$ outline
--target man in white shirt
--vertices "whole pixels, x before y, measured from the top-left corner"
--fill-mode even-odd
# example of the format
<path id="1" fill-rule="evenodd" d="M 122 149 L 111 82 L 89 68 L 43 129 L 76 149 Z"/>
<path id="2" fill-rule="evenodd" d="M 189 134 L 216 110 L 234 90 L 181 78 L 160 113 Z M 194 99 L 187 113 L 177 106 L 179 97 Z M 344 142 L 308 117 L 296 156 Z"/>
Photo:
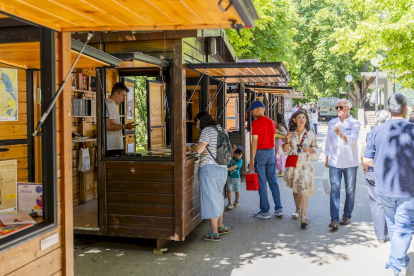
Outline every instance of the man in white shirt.
<path id="1" fill-rule="evenodd" d="M 325 165 L 329 170 L 330 181 L 331 185 L 330 204 L 331 223 L 328 226 L 333 229 L 338 229 L 341 179 L 343 174 L 345 183 L 346 197 L 343 216 L 339 224 L 346 225 L 350 223 L 351 215 L 354 207 L 355 199 L 355 193 L 357 174 L 357 170 L 359 165 L 358 154 L 358 138 L 361 125 L 359 121 L 353 118 L 350 114 L 350 110 L 352 106 L 351 101 L 344 99 L 340 99 L 337 103 L 336 109 L 338 114 L 338 118 L 333 119 L 329 122 L 325 149 L 326 161 Z"/>
<path id="2" fill-rule="evenodd" d="M 106 99 L 106 103 L 107 115 L 106 123 L 107 139 L 106 143 L 107 147 L 107 151 L 106 156 L 122 156 L 124 149 L 124 144 L 122 130 L 124 129 L 131 130 L 135 128 L 135 126 L 133 123 L 125 124 L 121 124 L 119 112 L 118 107 L 125 99 L 128 88 L 122 83 L 117 83 L 113 86 L 110 97 Z"/>

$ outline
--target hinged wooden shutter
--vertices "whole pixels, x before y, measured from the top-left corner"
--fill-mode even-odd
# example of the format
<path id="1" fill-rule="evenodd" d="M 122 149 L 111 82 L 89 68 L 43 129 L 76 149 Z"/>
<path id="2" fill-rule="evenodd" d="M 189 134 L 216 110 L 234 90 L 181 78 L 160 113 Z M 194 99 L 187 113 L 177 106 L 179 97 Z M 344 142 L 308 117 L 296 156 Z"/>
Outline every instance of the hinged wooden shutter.
<path id="1" fill-rule="evenodd" d="M 164 106 L 163 87 L 162 82 L 152 81 L 147 80 L 147 103 L 148 125 L 148 148 L 159 148 L 165 144 L 165 121 Z"/>

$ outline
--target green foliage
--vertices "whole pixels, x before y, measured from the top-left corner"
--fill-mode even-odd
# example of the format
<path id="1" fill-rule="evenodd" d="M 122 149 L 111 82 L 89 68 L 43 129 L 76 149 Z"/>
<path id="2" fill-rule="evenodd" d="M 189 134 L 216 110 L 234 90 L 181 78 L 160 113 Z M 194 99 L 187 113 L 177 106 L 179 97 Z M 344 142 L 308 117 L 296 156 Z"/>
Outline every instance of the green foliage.
<path id="1" fill-rule="evenodd" d="M 260 17 L 256 22 L 256 27 L 253 29 L 241 29 L 241 39 L 235 30 L 226 30 L 227 34 L 237 54 L 240 59 L 258 59 L 263 62 L 270 61 L 283 61 L 287 65 L 290 72 L 294 71 L 295 59 L 293 37 L 296 33 L 295 22 L 297 21 L 295 9 L 289 0 L 254 0 L 255 7 Z"/>
<path id="2" fill-rule="evenodd" d="M 147 118 L 147 91 L 146 80 L 155 80 L 155 78 L 149 78 L 145 76 L 132 76 L 127 78 L 135 80 L 135 122 L 137 125 L 135 130 L 136 138 L 136 150 L 147 150 L 148 139 Z"/>
<path id="3" fill-rule="evenodd" d="M 293 0 L 296 6 L 299 14 L 298 31 L 294 39 L 297 45 L 296 52 L 297 58 L 300 62 L 299 88 L 310 100 L 315 101 L 320 97 L 333 96 L 337 97 L 340 89 L 347 91 L 347 84 L 344 77 L 348 74 L 352 75 L 355 81 L 360 80 L 360 75 L 363 65 L 359 64 L 354 61 L 352 52 L 342 54 L 332 53 L 330 49 L 336 45 L 336 40 L 330 36 L 334 33 L 335 28 L 354 25 L 359 13 L 351 7 L 338 0 L 311 0 L 307 1 Z"/>
<path id="4" fill-rule="evenodd" d="M 356 24 L 356 26 L 345 26 L 336 30 L 335 34 L 331 37 L 336 38 L 337 44 L 332 48 L 333 52 L 343 54 L 355 51 L 354 59 L 359 62 L 369 60 L 379 54 L 383 55 L 385 59 L 380 65 L 382 71 L 388 71 L 389 75 L 394 76 L 398 76 L 398 81 L 409 87 L 414 85 L 414 76 L 412 70 L 414 63 L 414 57 L 412 53 L 414 43 L 413 18 L 414 7 L 412 0 L 349 0 L 344 0 L 355 9 L 359 9 L 364 11 L 364 16 Z"/>

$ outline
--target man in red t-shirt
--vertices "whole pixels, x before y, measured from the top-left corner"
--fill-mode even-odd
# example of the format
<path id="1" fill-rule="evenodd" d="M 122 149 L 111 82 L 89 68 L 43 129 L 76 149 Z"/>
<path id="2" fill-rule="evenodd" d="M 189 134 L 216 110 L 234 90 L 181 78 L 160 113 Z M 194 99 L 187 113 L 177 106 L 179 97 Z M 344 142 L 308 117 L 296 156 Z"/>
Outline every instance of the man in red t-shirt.
<path id="1" fill-rule="evenodd" d="M 251 112 L 251 115 L 257 119 L 252 122 L 252 138 L 249 170 L 255 170 L 258 175 L 259 183 L 260 211 L 252 215 L 257 218 L 267 219 L 271 218 L 270 211 L 270 206 L 267 193 L 267 183 L 268 181 L 275 205 L 275 209 L 274 216 L 283 217 L 283 211 L 280 198 L 280 192 L 276 177 L 275 154 L 274 146 L 276 130 L 275 124 L 272 120 L 265 116 L 264 117 L 265 105 L 260 101 L 254 101 L 249 109 L 245 111 Z"/>

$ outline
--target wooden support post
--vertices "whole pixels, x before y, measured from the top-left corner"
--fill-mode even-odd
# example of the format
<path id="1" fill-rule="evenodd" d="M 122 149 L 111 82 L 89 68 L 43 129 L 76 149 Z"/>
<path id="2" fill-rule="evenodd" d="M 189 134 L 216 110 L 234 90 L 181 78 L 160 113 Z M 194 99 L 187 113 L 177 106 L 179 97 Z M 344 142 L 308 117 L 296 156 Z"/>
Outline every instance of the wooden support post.
<path id="1" fill-rule="evenodd" d="M 152 253 L 157 254 L 164 254 L 162 253 L 167 252 L 168 248 L 166 248 L 167 244 L 171 241 L 169 240 L 162 239 L 158 239 L 156 240 L 157 246 Z"/>
<path id="2" fill-rule="evenodd" d="M 104 130 L 106 117 L 106 111 L 104 102 L 106 90 L 106 68 L 101 68 L 97 70 L 97 99 L 97 139 L 98 163 L 97 169 L 98 179 L 98 203 L 99 231 L 101 235 L 107 235 L 107 216 L 106 193 L 106 164 L 104 160 L 105 152 L 105 146 L 106 134 Z"/>
<path id="3" fill-rule="evenodd" d="M 244 149 L 248 148 L 246 146 L 246 123 L 245 125 L 246 119 L 245 121 L 246 116 L 245 105 L 246 107 L 245 96 L 245 88 L 244 84 L 239 84 L 239 89 L 238 87 L 239 93 L 239 122 L 240 126 L 241 144 L 244 148 Z M 247 167 L 249 160 L 246 159 L 246 155 L 244 154 L 243 154 L 242 159 L 244 164 L 242 168 L 241 173 L 244 174 L 247 172 Z"/>
<path id="4" fill-rule="evenodd" d="M 254 94 L 256 93 L 252 92 L 249 88 L 247 94 L 248 103 L 247 105 L 247 109 L 250 108 L 251 105 L 254 100 L 253 97 L 256 97 L 252 94 L 254 93 Z M 247 113 L 248 127 L 248 131 L 252 131 L 251 130 L 252 117 L 250 112 Z"/>
<path id="5" fill-rule="evenodd" d="M 206 110 L 209 101 L 210 89 L 210 77 L 206 75 L 203 76 L 201 91 L 200 89 L 199 101 L 200 107 L 200 111 Z M 194 115 L 196 115 L 195 113 Z"/>
<path id="6" fill-rule="evenodd" d="M 266 107 L 265 114 L 265 116 L 269 117 L 269 101 L 268 96 L 265 92 L 263 95 L 263 102 Z"/>
<path id="7" fill-rule="evenodd" d="M 60 125 L 61 123 L 61 144 L 60 142 L 62 157 L 61 166 L 62 192 L 63 190 L 61 207 L 62 206 L 63 240 L 63 275 L 69 276 L 74 275 L 73 226 L 73 197 L 72 174 L 72 132 L 71 101 L 71 87 L 70 82 L 67 82 L 63 90 L 60 98 L 61 112 Z M 71 32 L 64 32 L 59 34 L 61 43 L 60 52 L 60 67 L 58 79 L 59 83 L 61 83 L 71 67 Z"/>
<path id="8" fill-rule="evenodd" d="M 174 239 L 178 241 L 184 240 L 184 227 L 183 214 L 184 204 L 183 200 L 184 194 L 183 187 L 185 180 L 184 175 L 184 171 L 186 155 L 186 118 L 185 114 L 186 112 L 185 108 L 186 98 L 186 75 L 185 66 L 183 62 L 183 43 L 182 39 L 173 40 L 173 47 L 174 55 L 172 72 L 173 70 L 173 127 L 174 131 L 173 135 L 174 163 L 174 210 L 175 232 Z"/>

